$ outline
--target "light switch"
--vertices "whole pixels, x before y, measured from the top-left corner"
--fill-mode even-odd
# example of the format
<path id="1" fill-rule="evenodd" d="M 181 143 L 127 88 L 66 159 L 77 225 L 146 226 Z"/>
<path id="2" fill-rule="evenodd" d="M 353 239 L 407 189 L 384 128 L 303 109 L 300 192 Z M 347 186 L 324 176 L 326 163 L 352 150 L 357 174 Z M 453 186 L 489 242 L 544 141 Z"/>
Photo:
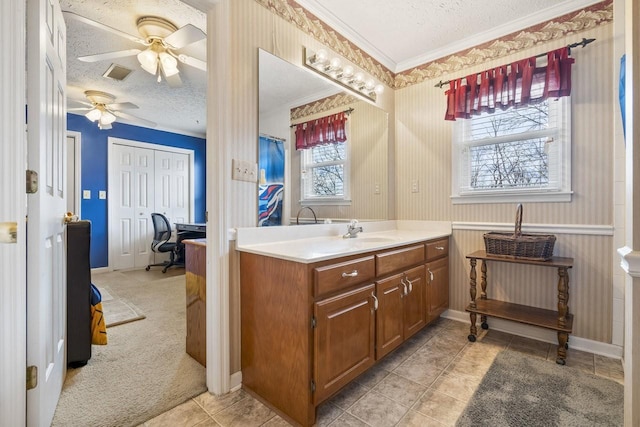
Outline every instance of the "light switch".
<path id="1" fill-rule="evenodd" d="M 89 190 L 83 190 L 83 199 L 91 199 L 91 191 Z"/>
<path id="2" fill-rule="evenodd" d="M 99 191 L 99 199 L 103 199 L 102 200 L 106 199 L 106 191 L 102 190 L 103 191 Z"/>

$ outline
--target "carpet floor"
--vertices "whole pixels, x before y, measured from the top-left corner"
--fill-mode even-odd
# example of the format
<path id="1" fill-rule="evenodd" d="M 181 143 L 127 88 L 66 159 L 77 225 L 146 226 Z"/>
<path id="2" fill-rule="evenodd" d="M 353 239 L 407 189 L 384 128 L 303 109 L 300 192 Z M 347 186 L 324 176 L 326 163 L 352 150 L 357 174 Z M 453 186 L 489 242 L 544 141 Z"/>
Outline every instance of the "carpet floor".
<path id="1" fill-rule="evenodd" d="M 108 346 L 92 346 L 92 356 L 87 365 L 76 369 L 68 369 L 60 400 L 53 421 L 52 426 L 136 426 L 205 391 L 206 369 L 185 352 L 186 321 L 184 269 L 168 270 L 166 275 L 153 271 L 148 272 L 141 270 L 93 274 L 92 280 L 98 287 L 107 286 L 114 294 L 131 302 L 146 315 L 146 319 L 107 328 Z"/>
<path id="2" fill-rule="evenodd" d="M 561 366 L 549 361 L 538 359 L 505 349 L 498 355 L 462 414 L 456 423 L 456 427 L 477 426 L 506 427 L 548 427 L 623 426 L 623 386 L 615 381 L 576 370 L 568 366 Z"/>

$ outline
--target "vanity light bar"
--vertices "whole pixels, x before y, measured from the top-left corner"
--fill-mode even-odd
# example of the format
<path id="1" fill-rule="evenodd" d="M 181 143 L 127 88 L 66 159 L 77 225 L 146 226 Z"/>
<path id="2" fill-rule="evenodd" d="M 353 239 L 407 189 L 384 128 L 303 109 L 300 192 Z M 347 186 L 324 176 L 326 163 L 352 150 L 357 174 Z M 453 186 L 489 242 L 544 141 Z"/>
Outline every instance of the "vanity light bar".
<path id="1" fill-rule="evenodd" d="M 381 84 L 377 84 L 373 78 L 367 76 L 361 71 L 356 72 L 351 65 L 342 66 L 342 60 L 338 57 L 330 58 L 326 50 L 322 49 L 315 52 L 304 47 L 304 65 L 308 68 L 318 73 L 343 87 L 362 95 L 375 102 L 378 95 L 384 91 L 384 86 Z"/>

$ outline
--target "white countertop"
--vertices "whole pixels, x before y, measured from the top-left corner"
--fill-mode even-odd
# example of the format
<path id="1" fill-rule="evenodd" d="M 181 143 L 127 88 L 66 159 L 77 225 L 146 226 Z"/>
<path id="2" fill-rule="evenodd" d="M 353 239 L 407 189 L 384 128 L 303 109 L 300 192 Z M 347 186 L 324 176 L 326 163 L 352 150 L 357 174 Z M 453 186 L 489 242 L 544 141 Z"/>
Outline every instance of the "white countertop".
<path id="1" fill-rule="evenodd" d="M 379 221 L 377 222 L 364 222 L 357 224 L 363 227 L 363 231 L 354 238 L 342 238 L 348 227 L 344 224 L 323 224 L 303 226 L 239 228 L 237 232 L 236 250 L 304 263 L 310 263 L 345 256 L 394 247 L 451 235 L 451 224 L 447 222 L 423 221 Z"/>

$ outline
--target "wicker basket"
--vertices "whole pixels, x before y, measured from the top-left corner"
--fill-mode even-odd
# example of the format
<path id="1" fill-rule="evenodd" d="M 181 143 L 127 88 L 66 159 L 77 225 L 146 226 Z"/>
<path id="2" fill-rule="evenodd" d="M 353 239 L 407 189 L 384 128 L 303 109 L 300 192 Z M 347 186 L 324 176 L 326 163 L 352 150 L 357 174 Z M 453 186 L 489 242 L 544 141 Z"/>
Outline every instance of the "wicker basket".
<path id="1" fill-rule="evenodd" d="M 553 250 L 556 238 L 556 235 L 540 234 L 524 234 L 521 232 L 523 204 L 518 204 L 516 211 L 516 216 L 515 229 L 514 233 L 508 233 L 490 232 L 484 234 L 486 253 L 492 256 L 517 259 L 526 259 L 542 261 L 549 260 L 553 255 Z"/>

